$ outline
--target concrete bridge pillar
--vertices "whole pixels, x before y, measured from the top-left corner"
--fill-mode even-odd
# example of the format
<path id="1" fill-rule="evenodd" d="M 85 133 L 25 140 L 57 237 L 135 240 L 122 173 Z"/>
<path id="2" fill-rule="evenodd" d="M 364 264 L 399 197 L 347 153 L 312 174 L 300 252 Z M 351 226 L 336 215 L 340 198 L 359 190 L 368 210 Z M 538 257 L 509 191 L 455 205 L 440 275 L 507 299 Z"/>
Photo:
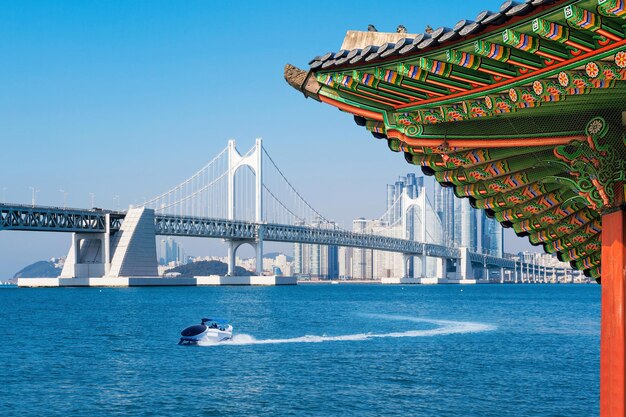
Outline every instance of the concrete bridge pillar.
<path id="1" fill-rule="evenodd" d="M 108 275 L 110 273 L 111 265 L 111 218 L 110 213 L 105 213 L 105 224 L 104 245 L 104 249 L 103 253 L 104 259 L 104 275 Z"/>
<path id="2" fill-rule="evenodd" d="M 460 268 L 458 269 L 459 275 L 459 279 L 463 280 L 470 279 L 474 279 L 474 274 L 469 253 L 469 248 L 465 247 L 461 247 L 460 250 L 461 256 L 459 264 Z"/>
<path id="3" fill-rule="evenodd" d="M 436 258 L 436 277 L 440 279 L 446 279 L 447 277 L 447 259 L 445 258 Z"/>
<path id="4" fill-rule="evenodd" d="M 236 260 L 236 250 L 239 244 L 231 240 L 226 241 L 228 254 L 227 255 L 228 261 L 227 276 L 234 276 L 235 272 Z"/>
<path id="5" fill-rule="evenodd" d="M 237 250 L 244 244 L 248 244 L 253 247 L 255 254 L 255 274 L 262 275 L 263 271 L 263 240 L 259 239 L 258 241 L 248 240 L 233 240 L 229 239 L 225 241 L 227 245 L 227 254 L 228 262 L 227 276 L 236 276 L 235 270 Z"/>
<path id="6" fill-rule="evenodd" d="M 402 256 L 402 278 L 409 278 L 409 269 L 408 265 L 410 258 L 411 260 L 411 255 L 403 253 Z"/>
<path id="7" fill-rule="evenodd" d="M 111 240 L 111 248 L 115 248 L 111 254 L 109 272 L 105 275 L 110 278 L 129 277 L 158 277 L 155 231 L 155 213 L 153 209 L 139 208 L 133 208 L 128 211 L 122 224 L 120 231 L 115 234 Z"/>
<path id="8" fill-rule="evenodd" d="M 106 277 L 110 278 L 131 277 L 154 277 L 158 275 L 157 266 L 154 220 L 154 210 L 142 208 L 136 208 L 128 211 L 120 230 L 112 236 L 110 226 L 110 214 L 105 214 L 105 233 L 73 233 L 72 242 L 60 278 L 95 278 Z"/>
<path id="9" fill-rule="evenodd" d="M 65 278 L 84 278 L 99 277 L 103 276 L 105 272 L 104 261 L 104 254 L 105 248 L 109 243 L 105 233 L 73 233 L 71 246 L 62 271 L 60 277 Z"/>
<path id="10" fill-rule="evenodd" d="M 258 236 L 255 247 L 256 257 L 256 275 L 263 275 L 263 233 L 264 231 L 262 225 L 259 229 Z"/>

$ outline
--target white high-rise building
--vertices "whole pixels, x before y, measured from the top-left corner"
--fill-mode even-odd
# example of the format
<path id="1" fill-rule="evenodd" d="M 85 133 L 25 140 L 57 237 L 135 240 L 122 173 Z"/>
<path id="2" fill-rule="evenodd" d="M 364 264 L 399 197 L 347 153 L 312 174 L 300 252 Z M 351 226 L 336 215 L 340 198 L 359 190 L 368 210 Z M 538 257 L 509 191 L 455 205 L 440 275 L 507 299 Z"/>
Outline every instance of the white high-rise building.
<path id="1" fill-rule="evenodd" d="M 338 259 L 338 248 L 335 246 L 329 246 L 323 245 L 294 243 L 294 270 L 295 274 L 320 279 L 334 279 L 339 276 Z M 311 226 L 323 229 L 332 229 L 336 228 L 335 222 L 319 221 Z"/>
<path id="2" fill-rule="evenodd" d="M 173 264 L 178 265 L 186 263 L 186 257 L 184 249 L 182 245 L 171 237 L 166 238 L 168 239 L 162 239 L 157 246 L 157 258 L 160 265 L 168 265 Z"/>

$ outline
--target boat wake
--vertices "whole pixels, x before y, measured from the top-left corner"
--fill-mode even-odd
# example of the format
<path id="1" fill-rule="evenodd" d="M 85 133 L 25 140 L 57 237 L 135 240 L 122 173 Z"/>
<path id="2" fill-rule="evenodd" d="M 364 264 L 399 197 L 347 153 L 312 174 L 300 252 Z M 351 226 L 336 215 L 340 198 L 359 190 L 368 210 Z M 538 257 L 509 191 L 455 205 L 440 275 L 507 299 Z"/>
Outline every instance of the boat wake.
<path id="1" fill-rule="evenodd" d="M 376 314 L 368 314 L 364 316 L 381 320 L 406 321 L 434 325 L 434 328 L 398 332 L 380 333 L 361 333 L 335 336 L 317 335 L 307 335 L 299 337 L 279 339 L 257 339 L 250 335 L 246 334 L 235 334 L 232 339 L 222 342 L 209 342 L 199 344 L 203 346 L 246 345 L 280 344 L 295 343 L 315 343 L 349 341 L 363 341 L 382 338 L 406 338 L 427 337 L 467 333 L 476 333 L 496 330 L 494 326 L 484 323 L 457 321 L 427 319 L 403 316 Z"/>

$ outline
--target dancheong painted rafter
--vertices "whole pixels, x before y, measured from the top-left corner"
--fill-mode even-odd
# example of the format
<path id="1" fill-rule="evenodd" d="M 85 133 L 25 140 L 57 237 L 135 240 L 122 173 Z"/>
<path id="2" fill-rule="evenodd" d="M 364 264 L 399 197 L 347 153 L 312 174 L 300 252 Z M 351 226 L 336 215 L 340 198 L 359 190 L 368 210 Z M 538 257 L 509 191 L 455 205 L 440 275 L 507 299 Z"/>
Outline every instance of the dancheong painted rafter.
<path id="1" fill-rule="evenodd" d="M 354 44 L 342 50 L 313 58 L 308 73 L 289 65 L 284 69 L 287 81 L 307 96 L 354 115 L 355 121 L 379 139 L 385 139 L 392 151 L 403 153 L 407 162 L 421 166 L 425 174 L 432 175 L 444 186 L 453 187 L 456 194 L 522 236 L 595 278 L 601 277 L 601 215 L 617 210 L 624 202 L 624 182 L 626 175 L 626 151 L 622 118 L 626 94 L 626 0 L 529 0 L 523 3 L 506 1 L 498 12 L 481 12 L 474 21 L 462 20 L 451 29 L 441 27 L 429 33 L 395 38 L 394 42 L 382 42 L 390 34 L 362 33 L 368 44 Z"/>

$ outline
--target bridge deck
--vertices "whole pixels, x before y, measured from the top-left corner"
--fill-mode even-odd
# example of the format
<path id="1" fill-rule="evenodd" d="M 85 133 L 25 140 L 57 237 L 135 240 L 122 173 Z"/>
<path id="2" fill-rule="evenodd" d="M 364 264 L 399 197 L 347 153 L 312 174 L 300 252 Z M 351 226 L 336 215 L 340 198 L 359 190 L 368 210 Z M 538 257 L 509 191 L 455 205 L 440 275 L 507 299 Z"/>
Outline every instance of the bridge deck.
<path id="1" fill-rule="evenodd" d="M 234 220 L 156 214 L 155 219 L 155 234 L 159 235 L 252 240 L 260 239 L 277 242 L 292 242 L 361 248 L 418 255 L 425 253 L 429 256 L 451 259 L 460 259 L 460 250 L 456 248 L 378 235 L 356 233 L 339 229 L 322 229 L 312 227 L 250 222 Z M 110 220 L 110 230 L 118 231 L 125 216 L 125 212 L 94 209 L 84 209 L 6 204 L 0 204 L 0 230 L 44 231 L 57 232 L 102 233 L 106 231 L 106 218 L 108 213 Z M 516 262 L 512 259 L 502 258 L 476 253 L 470 253 L 470 260 L 475 263 L 496 267 L 511 269 L 515 268 Z"/>

